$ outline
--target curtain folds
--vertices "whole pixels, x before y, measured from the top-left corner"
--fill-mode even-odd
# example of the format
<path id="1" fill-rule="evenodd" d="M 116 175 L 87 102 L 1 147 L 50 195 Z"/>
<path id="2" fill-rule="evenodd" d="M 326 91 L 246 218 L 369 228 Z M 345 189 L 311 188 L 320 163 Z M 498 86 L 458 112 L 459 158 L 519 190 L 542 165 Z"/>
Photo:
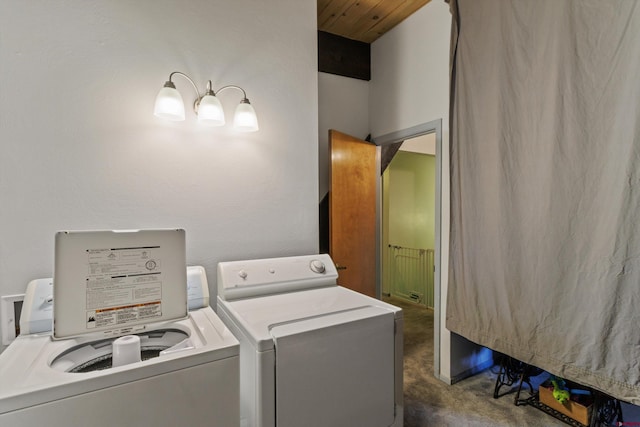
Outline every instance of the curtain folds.
<path id="1" fill-rule="evenodd" d="M 451 202 L 450 264 L 446 327 L 477 343 L 634 404 L 640 404 L 640 2 L 633 0 L 452 0 L 451 112 L 450 116 Z"/>

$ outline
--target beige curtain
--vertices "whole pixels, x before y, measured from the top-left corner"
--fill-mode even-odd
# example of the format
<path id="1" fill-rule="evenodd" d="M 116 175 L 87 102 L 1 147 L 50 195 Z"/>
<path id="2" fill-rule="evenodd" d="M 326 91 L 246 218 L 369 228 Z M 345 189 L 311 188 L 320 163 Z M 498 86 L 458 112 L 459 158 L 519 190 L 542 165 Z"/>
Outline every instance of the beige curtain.
<path id="1" fill-rule="evenodd" d="M 640 402 L 640 2 L 633 0 L 451 0 L 453 19 L 451 78 L 451 206 L 450 273 L 446 326 L 452 331 L 482 345 L 635 404 Z"/>

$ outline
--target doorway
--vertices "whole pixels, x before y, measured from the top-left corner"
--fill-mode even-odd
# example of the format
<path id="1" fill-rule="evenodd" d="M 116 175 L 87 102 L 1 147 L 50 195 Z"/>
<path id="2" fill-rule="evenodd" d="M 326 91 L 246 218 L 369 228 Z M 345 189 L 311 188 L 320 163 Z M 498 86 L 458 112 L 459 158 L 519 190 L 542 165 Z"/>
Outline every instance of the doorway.
<path id="1" fill-rule="evenodd" d="M 433 366 L 436 377 L 450 383 L 441 373 L 441 273 L 442 221 L 441 217 L 442 207 L 442 119 L 425 123 L 403 130 L 380 136 L 373 139 L 373 148 L 376 153 L 374 161 L 376 165 L 372 172 L 376 187 L 375 196 L 375 244 L 371 245 L 375 247 L 375 294 L 378 298 L 382 297 L 382 258 L 383 254 L 382 241 L 382 178 L 381 174 L 382 166 L 393 153 L 396 148 L 406 140 L 429 134 L 433 134 L 435 141 L 435 225 L 434 230 L 435 238 L 433 264 L 435 271 L 433 277 Z M 320 204 L 320 251 L 331 253 L 329 246 L 330 224 L 329 201 L 330 191 Z M 357 171 L 353 176 L 360 175 Z M 334 262 L 341 262 L 334 258 Z"/>
<path id="2" fill-rule="evenodd" d="M 382 295 L 406 300 L 425 308 L 434 309 L 435 211 L 435 136 L 435 132 L 423 135 L 405 140 L 382 173 Z"/>
<path id="3" fill-rule="evenodd" d="M 435 201 L 434 224 L 434 252 L 433 263 L 434 267 L 433 284 L 433 329 L 434 351 L 433 367 L 436 377 L 440 379 L 440 340 L 441 286 L 441 267 L 442 221 L 441 217 L 442 205 L 442 120 L 438 119 L 409 128 L 374 138 L 375 144 L 383 150 L 399 143 L 422 136 L 433 134 L 435 149 Z M 377 286 L 380 295 L 382 290 L 383 266 L 383 252 L 389 249 L 383 247 L 383 226 L 382 174 L 380 174 L 377 195 L 377 216 L 376 220 L 378 225 L 376 232 L 377 251 L 376 255 L 377 263 Z"/>

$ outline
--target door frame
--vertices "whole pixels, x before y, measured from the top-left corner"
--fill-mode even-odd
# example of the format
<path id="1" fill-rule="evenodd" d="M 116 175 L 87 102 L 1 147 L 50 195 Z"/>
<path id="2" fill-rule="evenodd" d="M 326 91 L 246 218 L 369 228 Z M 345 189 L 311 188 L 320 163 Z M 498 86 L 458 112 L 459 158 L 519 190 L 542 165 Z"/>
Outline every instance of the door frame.
<path id="1" fill-rule="evenodd" d="M 440 379 L 440 324 L 441 302 L 441 277 L 442 209 L 442 118 L 408 128 L 372 138 L 373 142 L 378 146 L 376 158 L 378 174 L 377 180 L 376 203 L 377 207 L 376 212 L 376 293 L 380 299 L 382 292 L 382 247 L 382 184 L 380 147 L 400 142 L 412 138 L 427 134 L 436 133 L 436 167 L 435 216 L 434 289 L 434 370 L 436 377 Z"/>

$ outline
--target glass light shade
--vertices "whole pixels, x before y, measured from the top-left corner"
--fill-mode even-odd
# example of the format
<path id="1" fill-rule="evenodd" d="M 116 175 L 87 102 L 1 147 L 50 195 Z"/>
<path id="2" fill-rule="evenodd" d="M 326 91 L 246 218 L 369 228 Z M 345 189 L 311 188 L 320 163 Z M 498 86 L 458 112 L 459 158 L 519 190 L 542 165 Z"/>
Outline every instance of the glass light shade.
<path id="1" fill-rule="evenodd" d="M 154 110 L 154 115 L 161 118 L 173 121 L 181 121 L 185 120 L 185 111 L 183 99 L 177 89 L 165 86 L 161 89 L 156 98 Z"/>
<path id="2" fill-rule="evenodd" d="M 249 100 L 243 100 L 236 108 L 234 117 L 234 121 L 233 125 L 236 130 L 244 132 L 254 132 L 259 129 L 257 117 L 254 109 L 248 101 Z"/>
<path id="3" fill-rule="evenodd" d="M 201 99 L 198 105 L 198 122 L 201 123 L 212 126 L 221 126 L 225 124 L 224 112 L 221 104 L 217 97 L 213 95 L 204 95 Z"/>

